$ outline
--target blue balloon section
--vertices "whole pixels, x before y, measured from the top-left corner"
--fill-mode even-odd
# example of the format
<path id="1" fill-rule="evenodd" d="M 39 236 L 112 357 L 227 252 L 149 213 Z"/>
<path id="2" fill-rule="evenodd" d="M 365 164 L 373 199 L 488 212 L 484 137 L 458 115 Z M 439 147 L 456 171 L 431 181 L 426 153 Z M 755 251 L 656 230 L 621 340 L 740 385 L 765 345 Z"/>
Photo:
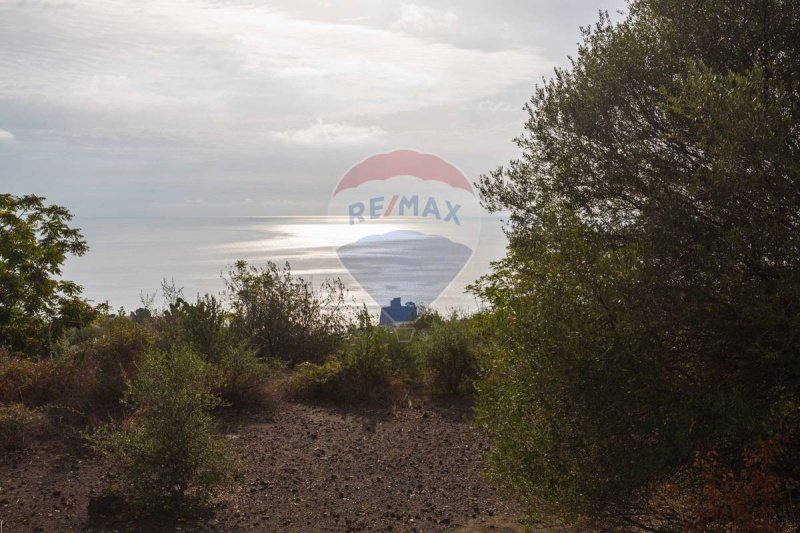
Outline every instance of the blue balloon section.
<path id="1" fill-rule="evenodd" d="M 379 305 L 387 305 L 394 297 L 402 297 L 403 301 L 412 301 L 419 305 L 429 305 L 435 301 L 458 274 L 473 254 L 470 248 L 441 236 L 428 235 L 413 231 L 404 230 L 365 237 L 353 243 L 340 247 L 337 251 L 340 260 L 357 281 Z"/>

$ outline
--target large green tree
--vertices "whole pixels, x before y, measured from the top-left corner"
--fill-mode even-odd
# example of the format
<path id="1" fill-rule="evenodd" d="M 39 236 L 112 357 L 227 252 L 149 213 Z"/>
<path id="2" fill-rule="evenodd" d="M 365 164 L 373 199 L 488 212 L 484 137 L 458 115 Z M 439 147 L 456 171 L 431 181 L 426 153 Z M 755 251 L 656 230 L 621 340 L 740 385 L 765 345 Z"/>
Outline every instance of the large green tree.
<path id="1" fill-rule="evenodd" d="M 35 195 L 17 196 L 0 193 L 0 348 L 35 355 L 46 353 L 52 342 L 65 327 L 83 325 L 90 317 L 93 311 L 80 297 L 81 287 L 74 283 L 60 278 L 62 265 L 68 254 L 82 255 L 89 249 L 79 231 L 67 225 L 73 217 L 66 208 L 55 205 L 47 205 L 44 198 Z"/>
<path id="2" fill-rule="evenodd" d="M 795 0 L 634 0 L 624 21 L 613 25 L 606 16 L 586 33 L 573 65 L 538 87 L 529 105 L 524 134 L 517 140 L 523 156 L 480 180 L 481 195 L 487 208 L 508 213 L 509 254 L 474 289 L 493 305 L 497 319 L 497 348 L 487 360 L 479 401 L 479 418 L 493 438 L 492 471 L 516 491 L 532 508 L 573 516 L 617 516 L 645 522 L 637 513 L 653 496 L 653 488 L 690 469 L 696 454 L 712 449 L 731 462 L 764 438 L 787 442 L 781 479 L 797 478 L 793 465 L 800 397 L 800 43 L 800 4 Z"/>

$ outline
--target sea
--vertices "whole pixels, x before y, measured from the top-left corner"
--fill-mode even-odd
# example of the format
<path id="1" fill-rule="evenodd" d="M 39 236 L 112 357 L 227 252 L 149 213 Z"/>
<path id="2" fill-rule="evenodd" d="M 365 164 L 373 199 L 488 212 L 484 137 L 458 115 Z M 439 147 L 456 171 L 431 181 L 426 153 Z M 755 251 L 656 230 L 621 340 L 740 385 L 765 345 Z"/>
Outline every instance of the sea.
<path id="1" fill-rule="evenodd" d="M 80 229 L 91 250 L 83 256 L 68 258 L 62 272 L 63 278 L 75 281 L 83 287 L 84 297 L 96 303 L 108 302 L 114 312 L 123 306 L 128 312 L 150 302 L 154 308 L 165 307 L 161 286 L 164 281 L 180 288 L 187 299 L 206 294 L 221 294 L 224 289 L 224 277 L 236 260 L 244 260 L 254 266 L 265 266 L 269 260 L 281 265 L 289 262 L 293 273 L 318 286 L 328 279 L 341 278 L 349 292 L 348 301 L 353 305 L 366 304 L 372 313 L 379 313 L 379 307 L 389 304 L 389 297 L 400 297 L 404 302 L 425 293 L 429 301 L 415 302 L 443 312 L 456 311 L 468 313 L 481 308 L 483 304 L 465 290 L 467 285 L 491 271 L 491 263 L 503 257 L 507 242 L 502 230 L 502 218 L 483 216 L 477 243 L 461 268 L 448 272 L 433 294 L 420 289 L 428 282 L 425 276 L 437 270 L 436 257 L 411 258 L 400 276 L 385 259 L 393 254 L 372 254 L 363 257 L 355 277 L 345 265 L 340 251 L 349 245 L 345 219 L 322 216 L 284 217 L 76 217 L 72 224 Z M 361 275 L 362 281 L 369 291 L 355 278 L 365 271 L 373 273 L 369 283 L 383 279 L 382 291 L 376 291 Z"/>

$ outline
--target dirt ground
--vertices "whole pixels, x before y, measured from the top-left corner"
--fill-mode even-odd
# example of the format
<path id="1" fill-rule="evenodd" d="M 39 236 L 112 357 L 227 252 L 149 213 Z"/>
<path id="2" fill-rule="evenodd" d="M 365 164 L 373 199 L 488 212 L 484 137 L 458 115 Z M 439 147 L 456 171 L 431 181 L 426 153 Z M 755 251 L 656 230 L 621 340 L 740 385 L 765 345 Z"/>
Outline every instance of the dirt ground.
<path id="1" fill-rule="evenodd" d="M 222 429 L 243 466 L 242 479 L 217 493 L 209 506 L 190 518 L 154 517 L 136 520 L 125 519 L 99 497 L 117 479 L 114 473 L 81 451 L 78 437 L 46 440 L 0 458 L 0 519 L 3 533 L 26 531 L 306 531 L 419 531 L 508 532 L 521 531 L 519 509 L 485 481 L 483 457 L 488 445 L 467 422 L 469 407 L 462 402 L 415 401 L 412 406 L 395 409 L 310 406 L 284 402 L 273 415 L 227 413 L 221 416 Z"/>

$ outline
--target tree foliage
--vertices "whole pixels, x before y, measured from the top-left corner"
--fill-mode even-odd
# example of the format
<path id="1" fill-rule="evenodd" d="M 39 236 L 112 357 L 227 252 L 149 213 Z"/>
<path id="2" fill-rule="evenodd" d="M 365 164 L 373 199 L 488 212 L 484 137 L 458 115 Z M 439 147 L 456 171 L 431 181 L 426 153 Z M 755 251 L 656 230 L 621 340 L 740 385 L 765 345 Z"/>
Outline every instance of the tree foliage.
<path id="1" fill-rule="evenodd" d="M 0 345 L 14 351 L 35 354 L 45 353 L 49 348 L 50 340 L 58 337 L 64 329 L 85 324 L 93 318 L 93 310 L 79 297 L 82 288 L 74 283 L 60 278 L 62 265 L 68 254 L 81 256 L 89 249 L 79 231 L 67 225 L 73 217 L 66 208 L 55 205 L 46 205 L 43 197 L 28 195 L 19 197 L 8 194 L 0 194 Z"/>
<path id="2" fill-rule="evenodd" d="M 681 2 L 674 0 L 635 0 L 625 21 L 614 25 L 606 17 L 586 32 L 576 60 L 541 86 L 530 100 L 524 134 L 518 140 L 523 156 L 480 180 L 480 191 L 488 209 L 509 212 L 507 256 L 474 289 L 493 305 L 501 348 L 486 361 L 488 376 L 480 389 L 479 417 L 494 438 L 492 461 L 495 474 L 517 490 L 531 506 L 570 515 L 627 515 L 647 501 L 651 486 L 691 463 L 696 452 L 718 448 L 722 460 L 779 433 L 790 438 L 789 458 L 800 443 L 796 436 L 800 374 L 800 141 L 800 3 L 780 0 Z"/>

